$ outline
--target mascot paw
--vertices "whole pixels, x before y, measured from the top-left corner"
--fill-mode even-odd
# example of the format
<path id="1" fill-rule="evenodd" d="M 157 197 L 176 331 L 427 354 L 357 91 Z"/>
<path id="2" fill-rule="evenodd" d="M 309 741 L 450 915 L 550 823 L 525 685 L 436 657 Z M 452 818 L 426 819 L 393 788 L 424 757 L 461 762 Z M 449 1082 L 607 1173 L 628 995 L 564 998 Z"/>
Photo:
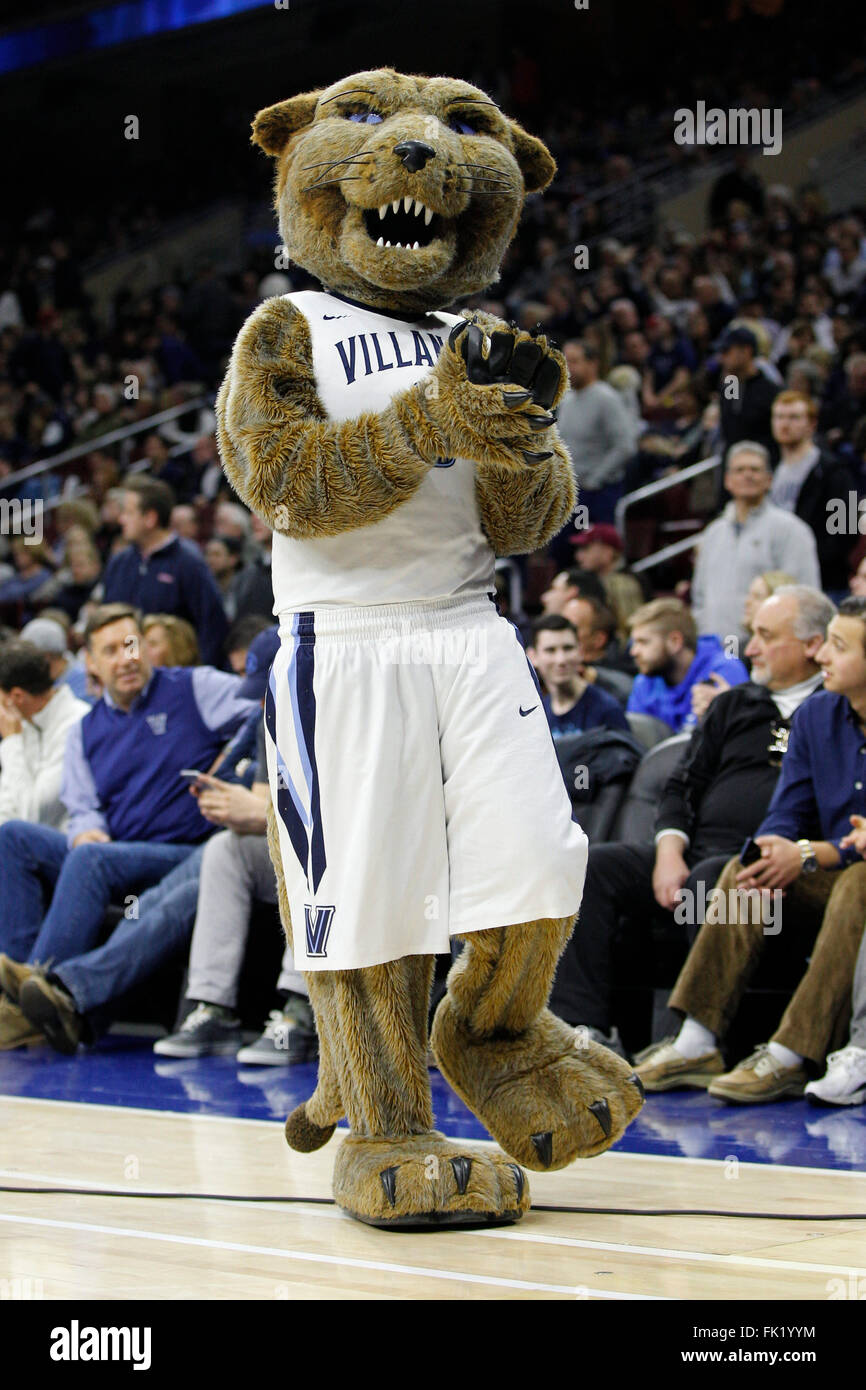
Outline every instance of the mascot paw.
<path id="1" fill-rule="evenodd" d="M 528 1183 L 521 1168 L 505 1156 L 453 1140 L 434 1131 L 401 1139 L 348 1136 L 339 1148 L 334 1167 L 334 1197 L 339 1206 L 356 1219 L 375 1226 L 434 1228 L 456 1225 L 497 1225 L 517 1222 L 530 1207 Z"/>
<path id="2" fill-rule="evenodd" d="M 431 1041 L 440 1069 L 454 1089 L 507 1153 L 532 1170 L 560 1169 L 577 1158 L 598 1155 L 616 1142 L 644 1103 L 643 1087 L 630 1066 L 614 1053 L 583 1036 L 545 1009 L 523 1034 L 474 1036 L 460 1021 L 447 995 L 437 1009 Z"/>
<path id="3" fill-rule="evenodd" d="M 537 337 L 494 320 L 496 327 L 487 334 L 479 323 L 464 319 L 453 327 L 433 374 L 433 382 L 423 387 L 429 407 L 454 454 L 520 469 L 546 462 L 554 454 L 548 432 L 556 424 L 552 407 L 562 396 L 565 380 L 565 362 L 542 335 Z"/>

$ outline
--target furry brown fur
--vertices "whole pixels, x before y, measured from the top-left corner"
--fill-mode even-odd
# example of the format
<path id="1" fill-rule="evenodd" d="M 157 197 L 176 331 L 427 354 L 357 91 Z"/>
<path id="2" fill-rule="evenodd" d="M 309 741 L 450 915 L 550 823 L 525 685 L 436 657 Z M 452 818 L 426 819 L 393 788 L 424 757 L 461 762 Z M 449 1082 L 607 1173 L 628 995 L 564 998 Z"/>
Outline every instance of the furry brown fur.
<path id="1" fill-rule="evenodd" d="M 286 1137 L 296 1150 L 311 1151 L 327 1143 L 344 1114 L 352 1126 L 335 1159 L 334 1197 L 353 1216 L 380 1225 L 514 1221 L 530 1206 L 523 1168 L 556 1168 L 613 1144 L 643 1102 L 640 1085 L 618 1057 L 597 1045 L 577 1046 L 575 1034 L 545 1008 L 558 958 L 574 924 L 569 920 L 538 921 L 469 934 L 435 1018 L 432 1041 L 443 1074 L 508 1153 L 519 1161 L 450 1141 L 434 1131 L 426 1055 L 432 957 L 414 956 L 366 969 L 306 975 L 321 1045 L 317 1090 L 287 1118 Z M 225 472 L 242 499 L 274 528 L 299 539 L 330 535 L 376 523 L 412 496 L 438 458 L 457 455 L 474 461 L 480 521 L 497 555 L 524 553 L 542 545 L 562 527 L 576 502 L 571 463 L 549 412 L 566 388 L 564 361 L 549 343 L 481 314 L 451 337 L 425 380 L 393 397 L 387 408 L 340 423 L 329 420 L 316 391 L 307 321 L 289 302 L 276 298 L 260 305 L 241 330 L 217 401 L 218 435 Z M 528 192 L 546 187 L 556 168 L 547 150 L 468 83 L 369 71 L 260 111 L 252 139 L 276 159 L 275 198 L 283 240 L 293 258 L 333 290 L 381 311 L 434 310 L 492 284 Z M 410 196 L 434 212 L 428 243 L 416 250 L 377 247 L 378 209 Z M 273 811 L 269 813 L 269 840 L 284 927 L 291 944 L 291 923 Z M 422 140 L 431 152 L 415 170 L 394 156 L 396 142 Z M 513 360 L 522 370 L 494 375 L 493 360 Z M 374 125 L 348 119 L 363 108 L 383 117 Z M 475 127 L 471 136 L 452 129 L 455 116 Z M 537 373 L 526 376 L 527 353 Z"/>

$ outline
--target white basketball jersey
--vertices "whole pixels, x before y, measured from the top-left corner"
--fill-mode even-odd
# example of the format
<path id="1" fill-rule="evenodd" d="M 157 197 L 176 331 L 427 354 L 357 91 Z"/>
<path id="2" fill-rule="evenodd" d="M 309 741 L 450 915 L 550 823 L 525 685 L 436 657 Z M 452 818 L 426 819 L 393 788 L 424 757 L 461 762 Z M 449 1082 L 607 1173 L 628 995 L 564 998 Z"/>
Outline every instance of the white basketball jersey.
<path id="1" fill-rule="evenodd" d="M 330 537 L 299 539 L 274 532 L 272 570 L 276 615 L 328 605 L 375 605 L 485 594 L 494 588 L 494 553 L 481 528 L 475 492 L 475 465 L 471 460 L 443 459 L 430 469 L 412 496 L 376 523 Z M 457 317 L 449 314 L 427 314 L 410 321 L 374 311 L 321 291 L 303 291 L 284 296 L 303 314 L 309 326 L 317 393 L 329 420 L 342 421 L 385 409 L 392 396 L 428 375 Z"/>

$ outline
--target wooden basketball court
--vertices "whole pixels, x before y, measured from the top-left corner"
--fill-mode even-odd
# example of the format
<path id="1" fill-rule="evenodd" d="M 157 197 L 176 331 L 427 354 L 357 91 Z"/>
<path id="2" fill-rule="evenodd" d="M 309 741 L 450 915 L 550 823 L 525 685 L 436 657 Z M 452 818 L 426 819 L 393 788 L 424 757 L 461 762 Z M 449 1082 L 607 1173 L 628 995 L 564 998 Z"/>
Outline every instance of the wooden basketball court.
<path id="1" fill-rule="evenodd" d="M 0 1101 L 0 1183 L 31 1186 L 57 1185 L 81 1189 L 73 1195 L 0 1194 L 0 1272 L 5 1296 L 53 1299 L 597 1299 L 828 1300 L 865 1278 L 864 1223 L 697 1217 L 620 1216 L 531 1212 L 519 1226 L 479 1232 L 396 1233 L 365 1228 L 331 1206 L 260 1204 L 96 1196 L 89 1188 L 329 1197 L 333 1154 L 341 1134 L 316 1156 L 291 1153 L 276 1122 L 4 1096 Z M 866 1212 L 866 1175 L 851 1172 L 613 1152 L 560 1173 L 530 1175 L 535 1203 L 638 1208 L 687 1207 L 795 1213 Z"/>

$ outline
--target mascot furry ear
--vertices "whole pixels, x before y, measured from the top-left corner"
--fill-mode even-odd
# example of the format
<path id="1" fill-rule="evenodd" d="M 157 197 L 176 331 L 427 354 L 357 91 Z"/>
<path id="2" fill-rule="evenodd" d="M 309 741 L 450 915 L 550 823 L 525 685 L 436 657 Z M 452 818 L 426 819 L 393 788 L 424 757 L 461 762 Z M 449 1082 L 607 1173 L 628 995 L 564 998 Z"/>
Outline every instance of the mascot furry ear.
<path id="1" fill-rule="evenodd" d="M 275 160 L 274 199 L 283 245 L 315 286 L 261 302 L 241 329 L 215 405 L 222 465 L 235 491 L 273 530 L 272 575 L 283 643 L 273 665 L 265 708 L 271 800 L 267 829 L 282 921 L 315 1013 L 319 1050 L 317 1089 L 287 1120 L 286 1137 L 296 1151 L 318 1150 L 345 1115 L 351 1128 L 336 1152 L 334 1198 L 353 1217 L 385 1228 L 516 1222 L 530 1206 L 525 1168 L 555 1169 L 613 1145 L 642 1104 L 641 1082 L 621 1058 L 566 1025 L 547 1008 L 554 972 L 580 906 L 587 840 L 574 820 L 524 648 L 490 603 L 495 557 L 540 550 L 567 522 L 576 500 L 573 466 L 557 430 L 554 410 L 566 388 L 565 360 L 545 337 L 478 310 L 459 318 L 448 306 L 493 284 L 529 193 L 546 187 L 556 172 L 550 153 L 481 91 L 461 79 L 420 77 L 378 68 L 262 109 L 251 139 Z M 430 1039 L 441 1073 L 501 1147 L 482 1150 L 434 1131 L 428 1068 L 428 1013 L 434 962 L 458 932 L 465 943 L 437 1010 Z M 451 650 L 484 651 L 483 662 L 425 654 Z M 432 884 L 443 885 L 443 917 L 428 913 Z M 375 751 L 360 770 L 346 753 L 359 746 Z M 404 624 L 419 679 L 403 663 Z"/>
<path id="2" fill-rule="evenodd" d="M 312 122 L 322 89 L 299 95 L 266 108 L 259 112 L 253 121 L 251 141 L 261 147 L 265 153 L 273 157 L 280 157 L 292 135 Z"/>

